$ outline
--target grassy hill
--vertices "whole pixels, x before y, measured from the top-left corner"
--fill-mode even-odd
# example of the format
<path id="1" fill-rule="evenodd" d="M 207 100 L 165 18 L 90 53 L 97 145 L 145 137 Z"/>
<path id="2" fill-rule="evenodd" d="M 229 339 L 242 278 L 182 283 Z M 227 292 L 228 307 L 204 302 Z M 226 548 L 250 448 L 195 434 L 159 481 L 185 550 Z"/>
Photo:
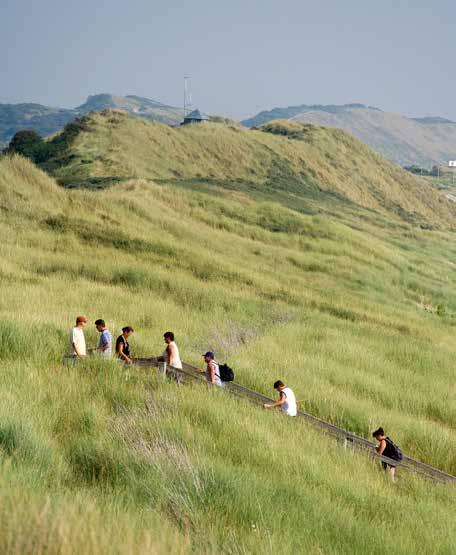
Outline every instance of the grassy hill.
<path id="1" fill-rule="evenodd" d="M 145 179 L 195 183 L 203 180 L 209 185 L 254 189 L 265 196 L 279 194 L 288 199 L 289 206 L 299 205 L 311 213 L 342 213 L 356 211 L 359 206 L 369 209 L 371 219 L 375 220 L 389 215 L 399 221 L 407 221 L 423 225 L 452 225 L 455 209 L 451 202 L 434 191 L 424 180 L 420 180 L 390 163 L 347 133 L 299 123 L 279 122 L 267 124 L 257 131 L 247 130 L 239 126 L 210 123 L 174 128 L 133 118 L 126 114 L 108 110 L 102 113 L 90 114 L 71 125 L 51 142 L 53 153 L 43 167 L 63 185 L 71 186 L 112 184 L 127 179 Z"/>
<path id="2" fill-rule="evenodd" d="M 133 552 L 214 553 L 451 553 L 455 551 L 454 490 L 408 478 L 393 485 L 372 461 L 343 450 L 308 427 L 227 397 L 223 392 L 162 382 L 150 371 L 91 361 L 71 368 L 60 365 L 68 329 L 77 313 L 104 319 L 115 334 L 125 324 L 134 326 L 133 348 L 137 356 L 161 353 L 163 331 L 173 329 L 185 361 L 199 363 L 203 351 L 211 349 L 235 368 L 238 381 L 270 395 L 272 381 L 281 377 L 293 387 L 303 409 L 367 437 L 374 427 L 383 425 L 406 453 L 456 474 L 454 379 L 456 308 L 456 251 L 452 208 L 420 181 L 396 168 L 344 133 L 301 125 L 274 125 L 259 132 L 213 124 L 175 130 L 112 112 L 84 118 L 70 136 L 63 136 L 48 169 L 60 178 L 87 184 L 96 177 L 120 183 L 105 189 L 67 189 L 19 156 L 0 159 L 1 267 L 0 313 L 1 469 L 3 486 L 0 551 L 6 553 L 129 553 Z M 86 329 L 89 345 L 97 341 L 92 324 Z"/>
<path id="3" fill-rule="evenodd" d="M 337 106 L 310 106 L 306 105 L 284 108 L 276 108 L 270 111 L 265 111 L 242 122 L 249 127 L 258 126 L 275 119 L 286 119 L 292 121 L 298 121 L 342 129 L 349 132 L 368 145 L 391 160 L 402 166 L 415 164 L 424 167 L 429 167 L 436 164 L 441 164 L 453 159 L 456 151 L 456 123 L 442 118 L 408 118 L 402 115 L 384 112 L 379 109 L 358 104 Z"/>

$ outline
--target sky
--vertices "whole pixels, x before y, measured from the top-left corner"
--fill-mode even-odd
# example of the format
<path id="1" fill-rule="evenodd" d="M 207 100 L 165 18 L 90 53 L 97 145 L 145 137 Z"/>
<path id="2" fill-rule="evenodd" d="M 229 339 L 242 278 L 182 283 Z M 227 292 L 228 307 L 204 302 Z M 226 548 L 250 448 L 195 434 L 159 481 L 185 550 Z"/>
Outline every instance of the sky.
<path id="1" fill-rule="evenodd" d="M 105 92 L 121 95 L 134 94 L 178 106 L 183 104 L 183 75 L 189 74 L 193 105 L 208 113 L 243 118 L 272 107 L 305 104 L 340 104 L 356 102 L 376 106 L 384 110 L 412 116 L 436 115 L 456 120 L 455 54 L 456 50 L 456 2 L 452 0 L 313 0 L 160 0 L 0 0 L 0 102 L 36 102 L 53 106 L 74 107 L 83 103 L 88 95 Z"/>

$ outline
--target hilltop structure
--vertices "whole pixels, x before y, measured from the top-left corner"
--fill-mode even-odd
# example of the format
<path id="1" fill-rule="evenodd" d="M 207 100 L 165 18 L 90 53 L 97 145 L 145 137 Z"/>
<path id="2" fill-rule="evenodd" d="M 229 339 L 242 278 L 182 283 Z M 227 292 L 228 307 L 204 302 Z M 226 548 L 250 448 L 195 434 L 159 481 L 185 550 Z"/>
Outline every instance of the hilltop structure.
<path id="1" fill-rule="evenodd" d="M 203 113 L 200 112 L 199 109 L 195 109 L 187 115 L 184 118 L 182 125 L 192 124 L 196 123 L 200 123 L 204 121 L 209 121 L 209 117 Z"/>

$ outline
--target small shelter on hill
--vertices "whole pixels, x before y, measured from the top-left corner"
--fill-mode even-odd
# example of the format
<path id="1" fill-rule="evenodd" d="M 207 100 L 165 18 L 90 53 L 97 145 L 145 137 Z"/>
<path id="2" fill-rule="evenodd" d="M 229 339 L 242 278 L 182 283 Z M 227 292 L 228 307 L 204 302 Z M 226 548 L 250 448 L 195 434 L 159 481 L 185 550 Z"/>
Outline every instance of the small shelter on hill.
<path id="1" fill-rule="evenodd" d="M 206 115 L 202 113 L 197 109 L 195 109 L 184 117 L 184 121 L 183 121 L 182 125 L 197 123 L 200 123 L 204 121 L 209 121 L 209 117 Z"/>

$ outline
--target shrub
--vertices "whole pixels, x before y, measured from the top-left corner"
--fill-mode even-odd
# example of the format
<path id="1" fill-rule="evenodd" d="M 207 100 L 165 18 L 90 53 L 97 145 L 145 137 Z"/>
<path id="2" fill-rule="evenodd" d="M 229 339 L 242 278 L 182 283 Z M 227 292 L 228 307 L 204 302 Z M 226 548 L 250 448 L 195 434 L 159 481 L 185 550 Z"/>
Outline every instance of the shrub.
<path id="1" fill-rule="evenodd" d="M 51 150 L 49 143 L 45 142 L 41 136 L 35 130 L 23 130 L 16 133 L 12 139 L 8 147 L 4 152 L 8 154 L 19 154 L 32 160 L 33 162 L 38 163 L 44 162 L 50 156 Z"/>
<path id="2" fill-rule="evenodd" d="M 20 441 L 21 430 L 16 424 L 10 423 L 5 423 L 0 426 L 0 449 L 4 451 L 8 455 L 12 455 L 14 451 L 18 448 Z"/>

